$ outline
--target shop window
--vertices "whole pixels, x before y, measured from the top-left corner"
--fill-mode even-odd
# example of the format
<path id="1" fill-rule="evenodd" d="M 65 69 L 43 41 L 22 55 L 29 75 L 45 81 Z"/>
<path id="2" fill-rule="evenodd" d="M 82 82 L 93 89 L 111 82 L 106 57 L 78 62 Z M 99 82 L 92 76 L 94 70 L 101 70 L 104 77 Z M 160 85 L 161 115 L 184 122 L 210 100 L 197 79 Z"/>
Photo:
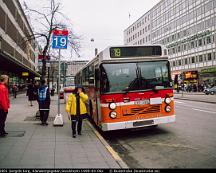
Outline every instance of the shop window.
<path id="1" fill-rule="evenodd" d="M 202 46 L 202 39 L 199 39 L 198 41 L 198 45 L 201 46 Z"/>
<path id="2" fill-rule="evenodd" d="M 215 61 L 216 57 L 216 53 L 214 51 L 213 53 L 213 57 L 212 57 Z"/>
<path id="3" fill-rule="evenodd" d="M 179 45 L 178 47 L 178 52 L 182 51 L 181 50 L 181 47 Z"/>
<path id="4" fill-rule="evenodd" d="M 178 65 L 181 66 L 181 60 L 178 60 Z"/>
<path id="5" fill-rule="evenodd" d="M 211 53 L 208 53 L 207 57 L 208 55 L 208 61 L 211 61 L 212 59 L 212 57 Z"/>
<path id="6" fill-rule="evenodd" d="M 207 44 L 210 44 L 211 42 L 211 37 L 209 35 L 207 38 Z"/>
<path id="7" fill-rule="evenodd" d="M 199 55 L 199 62 L 203 62 L 203 56 L 201 55 Z"/>
<path id="8" fill-rule="evenodd" d="M 192 41 L 191 44 L 191 48 L 194 48 L 194 41 Z"/>
<path id="9" fill-rule="evenodd" d="M 203 61 L 206 61 L 206 55 L 204 53 L 203 57 Z"/>
<path id="10" fill-rule="evenodd" d="M 173 67 L 177 66 L 176 65 L 175 61 L 173 61 Z"/>
<path id="11" fill-rule="evenodd" d="M 195 63 L 195 57 L 192 57 L 191 60 L 192 63 Z"/>
<path id="12" fill-rule="evenodd" d="M 175 48 L 172 49 L 173 54 L 175 54 Z"/>

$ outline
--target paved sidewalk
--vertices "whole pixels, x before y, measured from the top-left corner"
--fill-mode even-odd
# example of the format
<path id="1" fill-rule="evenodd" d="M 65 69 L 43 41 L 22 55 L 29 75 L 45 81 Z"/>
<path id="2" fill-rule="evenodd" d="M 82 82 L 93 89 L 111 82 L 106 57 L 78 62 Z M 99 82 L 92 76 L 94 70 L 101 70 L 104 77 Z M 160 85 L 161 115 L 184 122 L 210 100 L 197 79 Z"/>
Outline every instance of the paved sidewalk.
<path id="1" fill-rule="evenodd" d="M 189 93 L 185 92 L 181 93 L 183 92 L 176 93 L 178 92 L 174 92 L 174 97 L 175 99 L 186 100 L 201 102 L 203 102 L 215 104 L 216 102 L 216 95 L 205 95 L 204 93 L 200 92 L 193 92 Z"/>
<path id="2" fill-rule="evenodd" d="M 8 115 L 6 129 L 9 133 L 7 137 L 3 138 L 0 138 L 0 168 L 115 168 L 128 167 L 121 160 L 117 161 L 104 145 L 102 141 L 99 139 L 87 120 L 84 121 L 82 135 L 72 139 L 72 134 L 69 121 L 65 112 L 65 105 L 61 103 L 61 112 L 64 116 L 64 122 L 66 122 L 63 127 L 55 127 L 52 125 L 53 121 L 49 121 L 49 126 L 41 126 L 39 121 L 34 121 L 34 117 L 38 107 L 35 101 L 33 108 L 28 105 L 27 97 L 24 95 L 18 95 L 16 99 L 11 99 L 12 105 Z M 55 117 L 57 108 L 57 102 L 56 97 L 52 98 L 50 117 Z"/>

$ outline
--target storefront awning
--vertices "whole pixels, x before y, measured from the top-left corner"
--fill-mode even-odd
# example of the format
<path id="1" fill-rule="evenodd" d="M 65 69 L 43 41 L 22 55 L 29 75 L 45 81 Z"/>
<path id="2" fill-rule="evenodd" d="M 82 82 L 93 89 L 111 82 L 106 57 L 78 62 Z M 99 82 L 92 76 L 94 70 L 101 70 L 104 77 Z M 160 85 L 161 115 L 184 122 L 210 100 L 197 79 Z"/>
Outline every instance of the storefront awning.
<path id="1" fill-rule="evenodd" d="M 29 73 L 29 77 L 31 78 L 36 77 L 40 77 L 40 74 L 36 72 L 30 68 L 20 62 L 14 58 L 10 55 L 6 53 L 5 52 L 0 50 L 0 71 L 2 71 L 14 73 L 21 77 L 22 76 L 22 72 L 27 72 Z"/>

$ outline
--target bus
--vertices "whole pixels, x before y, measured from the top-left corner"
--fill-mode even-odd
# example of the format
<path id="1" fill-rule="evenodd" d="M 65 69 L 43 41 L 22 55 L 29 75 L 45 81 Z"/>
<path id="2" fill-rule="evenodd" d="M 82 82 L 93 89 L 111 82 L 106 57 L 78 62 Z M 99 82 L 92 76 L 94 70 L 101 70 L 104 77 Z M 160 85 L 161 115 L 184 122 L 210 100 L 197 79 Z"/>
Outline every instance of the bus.
<path id="1" fill-rule="evenodd" d="M 60 98 L 63 99 L 64 99 L 64 102 L 65 104 L 68 98 L 69 94 L 73 92 L 75 88 L 75 76 L 73 75 L 67 75 L 64 79 L 64 84 L 61 91 L 60 92 Z"/>
<path id="2" fill-rule="evenodd" d="M 108 131 L 135 128 L 139 128 L 149 126 L 156 126 L 159 124 L 175 122 L 173 91 L 173 85 L 171 77 L 170 66 L 168 59 L 167 49 L 161 45 L 147 45 L 145 46 L 112 46 L 107 48 L 101 52 L 78 72 L 75 77 L 75 83 L 80 84 L 84 87 L 89 97 L 88 112 L 95 124 L 104 131 Z"/>

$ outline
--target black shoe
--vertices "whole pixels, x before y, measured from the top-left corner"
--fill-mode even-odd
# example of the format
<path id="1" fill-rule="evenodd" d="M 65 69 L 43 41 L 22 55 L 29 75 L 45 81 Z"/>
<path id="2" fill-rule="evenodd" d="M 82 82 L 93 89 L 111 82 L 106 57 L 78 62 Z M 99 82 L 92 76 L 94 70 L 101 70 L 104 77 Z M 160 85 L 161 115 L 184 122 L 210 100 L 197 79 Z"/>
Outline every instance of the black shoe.
<path id="1" fill-rule="evenodd" d="M 47 126 L 49 124 L 47 122 L 43 124 Z"/>
<path id="2" fill-rule="evenodd" d="M 6 135 L 9 133 L 5 132 L 3 133 Z"/>
<path id="3" fill-rule="evenodd" d="M 78 135 L 81 135 L 81 132 L 78 132 Z"/>
<path id="4" fill-rule="evenodd" d="M 73 138 L 76 138 L 76 134 L 73 134 Z"/>
<path id="5" fill-rule="evenodd" d="M 45 123 L 42 122 L 41 125 L 44 126 L 45 126 Z"/>

